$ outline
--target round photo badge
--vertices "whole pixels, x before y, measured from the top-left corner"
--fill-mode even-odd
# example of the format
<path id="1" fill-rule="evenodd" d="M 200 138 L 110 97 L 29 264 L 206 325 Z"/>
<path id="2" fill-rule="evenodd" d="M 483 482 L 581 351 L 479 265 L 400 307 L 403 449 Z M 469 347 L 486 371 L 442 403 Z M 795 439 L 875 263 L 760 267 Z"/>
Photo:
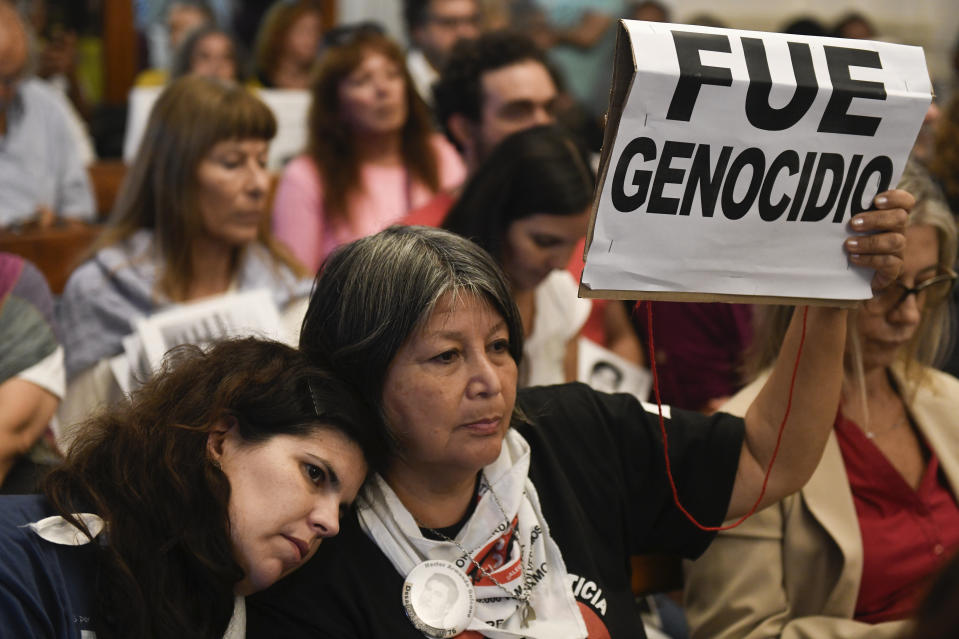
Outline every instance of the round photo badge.
<path id="1" fill-rule="evenodd" d="M 427 560 L 417 565 L 407 576 L 403 585 L 402 602 L 407 615 L 415 627 L 429 637 L 440 638 L 453 637 L 466 630 L 474 614 L 476 601 L 473 586 L 466 574 L 460 570 L 451 562 L 443 560 Z"/>

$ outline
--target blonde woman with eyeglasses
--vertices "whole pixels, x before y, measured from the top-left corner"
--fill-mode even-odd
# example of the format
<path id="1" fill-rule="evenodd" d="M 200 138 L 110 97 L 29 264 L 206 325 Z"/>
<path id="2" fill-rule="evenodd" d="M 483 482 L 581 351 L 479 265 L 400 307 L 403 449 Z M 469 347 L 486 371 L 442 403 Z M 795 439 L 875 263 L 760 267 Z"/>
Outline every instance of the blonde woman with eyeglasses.
<path id="1" fill-rule="evenodd" d="M 959 380 L 931 367 L 948 347 L 949 306 L 946 300 L 956 279 L 957 231 L 952 216 L 927 177 L 909 172 L 901 185 L 918 198 L 907 225 L 903 272 L 895 284 L 862 305 L 850 326 L 840 408 L 820 465 L 802 490 L 718 537 L 702 558 L 686 566 L 686 606 L 694 637 L 869 639 L 901 636 L 931 578 L 959 547 L 959 427 Z M 792 308 L 771 309 L 760 323 L 756 344 L 769 352 L 780 339 Z M 740 415 L 762 383 L 762 375 L 722 409 Z M 757 369 L 770 361 L 764 352 L 753 353 Z"/>

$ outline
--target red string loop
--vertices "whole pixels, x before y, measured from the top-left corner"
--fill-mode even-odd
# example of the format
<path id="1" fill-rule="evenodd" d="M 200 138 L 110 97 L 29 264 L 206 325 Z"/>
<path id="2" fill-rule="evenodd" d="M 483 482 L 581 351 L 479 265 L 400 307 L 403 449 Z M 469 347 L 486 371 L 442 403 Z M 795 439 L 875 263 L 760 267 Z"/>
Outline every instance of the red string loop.
<path id="1" fill-rule="evenodd" d="M 786 407 L 782 421 L 779 427 L 775 447 L 766 469 L 761 491 L 751 509 L 734 523 L 723 526 L 706 526 L 700 523 L 681 503 L 673 476 L 668 451 L 668 441 L 664 422 L 656 363 L 653 331 L 652 302 L 646 301 L 649 358 L 659 418 L 659 424 L 663 441 L 666 470 L 674 501 L 678 509 L 698 528 L 705 531 L 723 531 L 737 527 L 756 512 L 765 495 L 771 470 L 779 452 L 786 422 L 790 414 L 796 377 L 806 335 L 807 306 L 804 310 L 801 336 L 791 377 Z M 634 313 L 638 311 L 643 302 L 638 301 Z"/>

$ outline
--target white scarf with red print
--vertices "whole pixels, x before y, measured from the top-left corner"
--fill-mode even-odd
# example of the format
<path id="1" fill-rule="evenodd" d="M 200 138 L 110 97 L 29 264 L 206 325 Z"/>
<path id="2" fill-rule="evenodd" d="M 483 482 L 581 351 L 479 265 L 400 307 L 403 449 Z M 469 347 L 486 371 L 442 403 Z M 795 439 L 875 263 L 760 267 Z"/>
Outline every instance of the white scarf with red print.
<path id="1" fill-rule="evenodd" d="M 407 575 L 422 561 L 442 559 L 459 566 L 473 581 L 477 604 L 475 614 L 468 628 L 493 639 L 533 638 L 540 639 L 584 639 L 587 635 L 586 627 L 567 582 L 565 563 L 544 519 L 537 492 L 528 477 L 530 450 L 528 442 L 518 433 L 512 430 L 507 432 L 499 458 L 483 470 L 486 481 L 481 485 L 475 510 L 455 540 L 505 588 L 516 592 L 524 583 L 524 573 L 532 586 L 530 601 L 537 617 L 521 628 L 520 602 L 506 593 L 474 565 L 455 544 L 445 541 L 434 541 L 423 536 L 418 524 L 383 478 L 377 475 L 370 481 L 359 499 L 358 516 L 364 530 L 390 560 L 401 575 Z M 486 486 L 491 487 L 502 506 L 502 510 Z M 509 543 L 514 533 L 518 539 Z M 503 510 L 510 520 L 508 526 Z"/>

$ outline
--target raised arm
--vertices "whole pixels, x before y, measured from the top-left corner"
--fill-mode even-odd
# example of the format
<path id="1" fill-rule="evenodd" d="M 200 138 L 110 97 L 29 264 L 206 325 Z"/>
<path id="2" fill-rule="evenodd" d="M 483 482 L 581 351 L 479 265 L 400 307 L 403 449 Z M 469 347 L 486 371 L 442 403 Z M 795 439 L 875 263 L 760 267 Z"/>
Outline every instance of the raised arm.
<path id="1" fill-rule="evenodd" d="M 769 479 L 769 484 L 760 508 L 771 504 L 801 488 L 816 467 L 836 415 L 842 380 L 847 311 L 835 308 L 809 307 L 805 341 L 796 377 L 791 407 L 780 450 Z M 727 519 L 740 517 L 748 511 L 759 495 L 766 468 L 774 450 L 780 424 L 786 411 L 792 374 L 801 337 L 804 309 L 797 308 L 770 377 L 746 413 L 746 432 Z M 915 199 L 905 191 L 895 190 L 878 195 L 875 201 L 876 210 L 861 213 L 853 219 L 852 227 L 855 232 L 871 234 L 853 236 L 845 241 L 852 263 L 876 269 L 872 287 L 876 290 L 889 286 L 900 274 L 905 243 L 904 229 L 908 213 Z"/>

